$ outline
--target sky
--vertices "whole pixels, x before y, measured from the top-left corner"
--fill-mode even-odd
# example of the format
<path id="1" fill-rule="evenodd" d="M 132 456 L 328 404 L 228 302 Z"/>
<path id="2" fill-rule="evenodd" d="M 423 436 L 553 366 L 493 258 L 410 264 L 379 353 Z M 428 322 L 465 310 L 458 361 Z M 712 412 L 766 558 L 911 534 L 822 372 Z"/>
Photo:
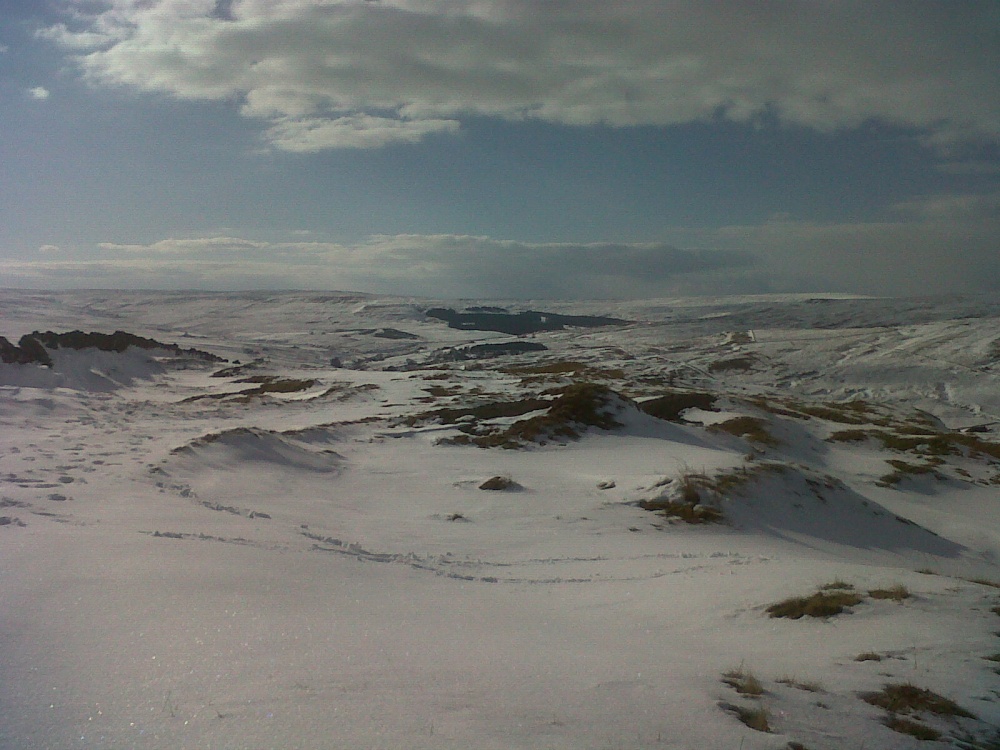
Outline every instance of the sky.
<path id="1" fill-rule="evenodd" d="M 569 0 L 0 0 L 0 288 L 329 289 L 437 297 L 602 298 L 814 292 L 893 296 L 1000 292 L 1000 3 L 995 0 L 716 0 L 712 2 Z"/>

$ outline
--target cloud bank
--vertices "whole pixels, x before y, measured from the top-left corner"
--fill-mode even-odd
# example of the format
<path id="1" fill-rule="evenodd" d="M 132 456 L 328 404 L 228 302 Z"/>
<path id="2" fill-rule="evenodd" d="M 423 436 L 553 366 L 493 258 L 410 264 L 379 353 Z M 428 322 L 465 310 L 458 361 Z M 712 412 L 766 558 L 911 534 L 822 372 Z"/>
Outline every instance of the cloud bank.
<path id="1" fill-rule="evenodd" d="M 754 258 L 738 251 L 684 251 L 662 243 L 628 244 L 527 243 L 463 235 L 397 235 L 373 237 L 354 246 L 320 242 L 263 242 L 224 236 L 187 239 L 167 239 L 148 244 L 101 243 L 99 259 L 26 262 L 0 262 L 0 286 L 236 289 L 338 289 L 433 297 L 544 298 L 620 298 L 655 296 L 667 290 L 752 269 Z"/>
<path id="2" fill-rule="evenodd" d="M 92 84 L 164 93 L 179 98 L 238 102 L 243 115 L 261 120 L 263 137 L 278 149 L 309 153 L 330 148 L 371 148 L 456 132 L 464 118 L 479 116 L 537 120 L 566 125 L 668 125 L 721 118 L 741 122 L 778 122 L 829 131 L 877 121 L 914 130 L 937 148 L 953 150 L 957 144 L 1000 142 L 1000 6 L 991 0 L 907 2 L 856 0 L 832 2 L 685 2 L 662 0 L 543 2 L 516 0 L 110 0 L 71 6 L 68 22 L 42 30 L 39 34 L 67 48 Z"/>
<path id="3" fill-rule="evenodd" d="M 800 292 L 840 292 L 888 296 L 1000 292 L 1000 260 L 995 239 L 1000 236 L 1000 202 L 990 197 L 934 196 L 898 205 L 899 220 L 850 223 L 824 223 L 779 219 L 754 225 L 672 230 L 672 243 L 535 243 L 454 234 L 374 236 L 355 244 L 304 242 L 293 231 L 288 242 L 262 241 L 230 236 L 167 239 L 145 244 L 103 243 L 92 249 L 65 248 L 57 254 L 42 247 L 43 260 L 0 261 L 0 286 L 38 288 L 127 288 L 230 290 L 259 289 L 331 289 L 440 298 L 581 299 Z"/>

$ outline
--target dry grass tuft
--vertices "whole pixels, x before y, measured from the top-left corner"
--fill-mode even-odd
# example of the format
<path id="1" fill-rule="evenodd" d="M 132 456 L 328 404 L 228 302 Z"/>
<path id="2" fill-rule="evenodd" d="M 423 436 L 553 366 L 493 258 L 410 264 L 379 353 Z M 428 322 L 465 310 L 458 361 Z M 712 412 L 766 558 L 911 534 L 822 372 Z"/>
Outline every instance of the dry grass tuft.
<path id="1" fill-rule="evenodd" d="M 912 736 L 919 740 L 926 741 L 935 741 L 941 738 L 941 733 L 935 729 L 924 724 L 905 718 L 894 715 L 890 715 L 883 722 L 886 726 L 896 732 Z"/>
<path id="2" fill-rule="evenodd" d="M 759 697 L 765 693 L 764 687 L 752 672 L 742 666 L 734 670 L 724 673 L 722 680 L 723 683 L 733 688 L 742 695 L 754 697 Z"/>
<path id="3" fill-rule="evenodd" d="M 828 617 L 840 614 L 847 608 L 860 604 L 863 598 L 853 591 L 837 590 L 835 591 L 819 591 L 808 597 L 795 597 L 778 602 L 769 606 L 766 611 L 773 618 L 799 619 L 805 616 L 814 617 Z"/>
<path id="4" fill-rule="evenodd" d="M 775 680 L 777 683 L 787 685 L 808 692 L 821 693 L 826 692 L 818 682 L 801 680 L 791 677 L 783 677 Z"/>
<path id="5" fill-rule="evenodd" d="M 690 408 L 698 408 L 709 411 L 715 404 L 716 396 L 707 392 L 672 390 L 660 396 L 643 402 L 639 404 L 640 410 L 654 417 L 668 421 L 677 422 L 682 421 L 681 413 Z"/>
<path id="6" fill-rule="evenodd" d="M 715 361 L 709 364 L 707 369 L 711 373 L 715 373 L 733 371 L 746 371 L 751 369 L 757 361 L 756 357 L 748 355 Z"/>
<path id="7" fill-rule="evenodd" d="M 901 713 L 928 713 L 940 716 L 951 716 L 969 718 L 976 718 L 973 714 L 962 708 L 951 700 L 929 690 L 915 686 L 911 683 L 892 683 L 885 686 L 881 691 L 861 694 L 861 699 L 868 703 L 884 709 L 894 714 Z"/>
<path id="8" fill-rule="evenodd" d="M 771 733 L 771 728 L 769 721 L 770 717 L 768 712 L 764 706 L 757 706 L 755 707 L 736 707 L 735 711 L 738 717 L 747 727 L 760 732 Z"/>
<path id="9" fill-rule="evenodd" d="M 658 498 L 640 501 L 637 505 L 642 509 L 661 513 L 669 519 L 676 519 L 693 524 L 718 523 L 725 518 L 719 509 L 703 503 L 702 490 L 711 485 L 711 480 L 703 474 L 685 473 L 680 478 L 679 496 L 675 498 Z"/>
<path id="10" fill-rule="evenodd" d="M 883 600 L 901 601 L 911 597 L 912 595 L 908 588 L 900 584 L 888 588 L 871 590 L 867 593 L 874 599 Z"/>
<path id="11" fill-rule="evenodd" d="M 821 591 L 842 590 L 854 591 L 855 587 L 854 585 L 841 579 L 836 579 L 833 581 L 822 585 L 817 588 Z"/>
<path id="12" fill-rule="evenodd" d="M 882 661 L 883 657 L 879 654 L 872 651 L 867 651 L 869 652 L 864 652 L 855 657 L 854 661 L 860 662 L 869 661 Z"/>
<path id="13" fill-rule="evenodd" d="M 483 482 L 479 487 L 480 490 L 495 491 L 503 491 L 511 489 L 519 489 L 520 487 L 511 477 L 502 475 L 497 475 Z"/>
<path id="14" fill-rule="evenodd" d="M 766 446 L 776 446 L 781 444 L 768 430 L 768 422 L 760 417 L 742 416 L 712 425 L 708 429 L 713 432 L 723 432 Z"/>

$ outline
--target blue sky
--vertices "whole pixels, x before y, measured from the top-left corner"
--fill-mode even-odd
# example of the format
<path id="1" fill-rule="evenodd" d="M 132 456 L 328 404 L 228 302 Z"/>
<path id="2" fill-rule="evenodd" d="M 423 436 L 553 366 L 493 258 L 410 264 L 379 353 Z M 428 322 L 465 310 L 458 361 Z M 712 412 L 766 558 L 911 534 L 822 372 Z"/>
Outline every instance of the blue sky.
<path id="1" fill-rule="evenodd" d="M 607 297 L 823 291 L 889 295 L 1000 291 L 1000 2 L 591 2 L 587 0 L 231 0 L 5 0 L 0 29 L 0 286 L 51 288 L 308 288 L 469 297 Z"/>

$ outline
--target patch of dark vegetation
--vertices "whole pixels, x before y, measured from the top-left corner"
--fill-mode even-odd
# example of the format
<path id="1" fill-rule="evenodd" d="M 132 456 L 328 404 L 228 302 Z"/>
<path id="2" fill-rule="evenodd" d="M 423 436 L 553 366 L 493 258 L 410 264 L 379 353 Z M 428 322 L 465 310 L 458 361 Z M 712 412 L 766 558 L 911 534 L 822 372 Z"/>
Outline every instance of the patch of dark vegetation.
<path id="1" fill-rule="evenodd" d="M 953 701 L 930 690 L 918 687 L 910 683 L 891 683 L 884 686 L 883 691 L 864 693 L 859 696 L 867 703 L 884 709 L 892 714 L 912 714 L 927 713 L 939 716 L 961 717 L 975 719 L 975 715 L 961 707 Z"/>
<path id="2" fill-rule="evenodd" d="M 438 420 L 443 424 L 455 424 L 460 421 L 469 420 L 473 421 L 521 416 L 530 412 L 548 408 L 552 403 L 552 399 L 533 397 L 515 401 L 486 402 L 473 407 L 457 408 L 444 408 L 405 418 L 403 423 L 411 427 L 423 422 Z"/>
<path id="3" fill-rule="evenodd" d="M 408 332 L 393 328 L 380 328 L 371 333 L 373 337 L 391 340 L 417 340 L 422 337 Z"/>
<path id="4" fill-rule="evenodd" d="M 637 502 L 639 508 L 660 513 L 670 520 L 695 524 L 718 523 L 725 521 L 724 513 L 718 508 L 719 498 L 724 497 L 769 474 L 779 474 L 789 471 L 789 466 L 782 463 L 769 462 L 748 466 L 739 467 L 710 476 L 686 471 L 674 480 L 664 480 L 657 486 L 674 485 L 666 495 Z"/>
<path id="5" fill-rule="evenodd" d="M 924 456 L 940 457 L 950 455 L 986 456 L 1000 460 L 1000 444 L 983 440 L 973 434 L 958 432 L 934 432 L 929 430 L 918 434 L 903 434 L 881 430 L 871 430 L 856 429 L 835 432 L 826 439 L 831 442 L 859 442 L 867 440 L 878 440 L 887 449 L 903 452 L 910 452 Z"/>
<path id="6" fill-rule="evenodd" d="M 167 351 L 179 356 L 190 356 L 207 361 L 216 362 L 224 361 L 221 357 L 196 349 L 185 349 L 175 344 L 168 344 L 122 331 L 116 331 L 112 334 L 74 330 L 66 333 L 44 332 L 37 331 L 23 335 L 15 347 L 7 338 L 0 337 L 0 361 L 9 364 L 37 364 L 45 366 L 52 366 L 52 359 L 48 351 L 63 348 L 78 350 L 93 348 L 103 351 L 121 353 L 132 347 L 148 350 L 158 349 Z"/>
<path id="7" fill-rule="evenodd" d="M 627 325 L 629 321 L 612 317 L 564 315 L 535 311 L 528 311 L 515 314 L 492 311 L 469 311 L 460 313 L 448 308 L 431 308 L 424 313 L 429 317 L 445 321 L 451 329 L 493 331 L 516 335 L 521 335 L 545 331 L 556 331 L 571 327 L 598 327 L 616 325 Z"/>
<path id="8" fill-rule="evenodd" d="M 821 685 L 817 682 L 800 680 L 792 677 L 783 677 L 775 680 L 776 683 L 787 685 L 803 691 L 815 693 L 824 693 L 825 691 Z"/>
<path id="9" fill-rule="evenodd" d="M 742 356 L 721 360 L 715 361 L 709 364 L 707 369 L 711 373 L 716 373 L 734 371 L 746 371 L 751 369 L 757 361 L 757 358 L 753 356 Z"/>
<path id="10" fill-rule="evenodd" d="M 532 352 L 545 351 L 549 348 L 539 342 L 523 341 L 513 341 L 513 342 L 478 344 L 456 348 L 445 349 L 434 353 L 433 359 L 438 362 L 456 362 L 495 358 L 503 356 L 524 354 Z"/>
<path id="11" fill-rule="evenodd" d="M 766 612 L 773 618 L 799 619 L 806 616 L 811 617 L 831 617 L 842 613 L 847 609 L 861 603 L 863 598 L 852 589 L 822 589 L 807 597 L 793 597 L 771 605 L 767 607 Z"/>
<path id="12" fill-rule="evenodd" d="M 502 372 L 522 376 L 524 383 L 563 377 L 568 377 L 584 379 L 591 381 L 601 379 L 622 380 L 625 376 L 624 371 L 618 368 L 608 369 L 597 368 L 578 362 L 561 360 L 517 367 L 502 368 Z"/>
<path id="13" fill-rule="evenodd" d="M 884 725 L 893 731 L 915 737 L 916 739 L 924 741 L 935 741 L 941 738 L 941 732 L 931 727 L 914 720 L 891 714 L 883 720 Z"/>
<path id="14" fill-rule="evenodd" d="M 552 439 L 577 439 L 587 427 L 609 430 L 622 426 L 611 413 L 613 400 L 623 398 L 605 386 L 591 383 L 579 383 L 567 386 L 549 407 L 547 413 L 516 422 L 505 431 L 504 438 L 527 442 L 542 442 Z"/>
<path id="15" fill-rule="evenodd" d="M 221 369 L 211 374 L 210 377 L 215 378 L 234 378 L 244 374 L 245 372 L 255 370 L 260 366 L 258 362 L 251 362 L 243 364 L 239 364 Z"/>
<path id="16" fill-rule="evenodd" d="M 771 733 L 770 718 L 769 714 L 764 706 L 753 706 L 751 707 L 735 707 L 735 712 L 740 721 L 749 728 L 760 732 Z"/>
<path id="17" fill-rule="evenodd" d="M 498 475 L 490 478 L 479 485 L 479 490 L 494 491 L 518 490 L 522 487 L 510 477 L 503 475 Z"/>
<path id="18" fill-rule="evenodd" d="M 604 385 L 589 383 L 576 383 L 553 390 L 554 399 L 541 402 L 541 408 L 547 408 L 546 413 L 515 422 L 504 430 L 496 431 L 477 432 L 475 424 L 470 424 L 465 428 L 466 434 L 441 441 L 446 444 L 471 445 L 486 447 L 520 448 L 530 443 L 545 444 L 551 441 L 577 440 L 588 427 L 610 430 L 622 426 L 613 415 L 618 406 L 626 404 L 626 399 Z M 503 405 L 504 411 L 511 411 L 519 407 L 511 405 Z M 538 401 L 528 400 L 529 405 L 538 407 Z"/>
<path id="19" fill-rule="evenodd" d="M 882 656 L 876 652 L 868 651 L 869 652 L 864 652 L 856 656 L 854 660 L 858 662 L 871 661 L 879 662 L 883 660 Z"/>
<path id="20" fill-rule="evenodd" d="M 758 679 L 752 672 L 741 665 L 739 668 L 730 671 L 723 674 L 722 682 L 736 690 L 738 694 L 754 697 L 760 697 L 765 693 L 765 689 Z"/>
<path id="21" fill-rule="evenodd" d="M 780 445 L 780 441 L 768 431 L 768 422 L 763 418 L 748 416 L 742 416 L 709 426 L 709 431 L 727 433 L 761 445 L 772 446 Z"/>
<path id="22" fill-rule="evenodd" d="M 678 422 L 682 421 L 682 414 L 686 409 L 696 408 L 710 411 L 718 398 L 714 394 L 698 391 L 670 390 L 662 395 L 642 402 L 638 404 L 640 410 L 649 415 L 667 421 Z"/>
<path id="23" fill-rule="evenodd" d="M 24 527 L 27 525 L 17 517 L 5 516 L 0 516 L 0 527 L 5 526 Z"/>
<path id="24" fill-rule="evenodd" d="M 878 600 L 883 600 L 902 601 L 912 597 L 912 594 L 907 587 L 900 584 L 891 587 L 869 590 L 868 595 L 872 598 Z"/>
<path id="25" fill-rule="evenodd" d="M 676 480 L 678 483 L 676 495 L 640 501 L 637 506 L 648 511 L 662 513 L 667 519 L 681 521 L 696 525 L 721 522 L 724 517 L 720 510 L 703 502 L 702 492 L 711 485 L 711 480 L 706 476 L 701 474 L 685 473 Z"/>
<path id="26" fill-rule="evenodd" d="M 895 470 L 884 475 L 878 480 L 877 484 L 884 487 L 891 487 L 898 484 L 908 477 L 928 475 L 936 479 L 945 479 L 944 475 L 935 468 L 943 462 L 939 457 L 933 457 L 936 459 L 923 464 L 915 464 L 896 459 L 890 459 L 886 461 Z"/>
<path id="27" fill-rule="evenodd" d="M 220 400 L 229 399 L 241 401 L 247 401 L 252 398 L 272 394 L 284 394 L 300 392 L 309 389 L 316 385 L 318 381 L 311 379 L 286 379 L 275 376 L 263 375 L 258 375 L 235 381 L 239 383 L 257 384 L 256 387 L 233 392 L 202 394 L 186 398 L 180 403 L 188 403 L 203 400 Z"/>

